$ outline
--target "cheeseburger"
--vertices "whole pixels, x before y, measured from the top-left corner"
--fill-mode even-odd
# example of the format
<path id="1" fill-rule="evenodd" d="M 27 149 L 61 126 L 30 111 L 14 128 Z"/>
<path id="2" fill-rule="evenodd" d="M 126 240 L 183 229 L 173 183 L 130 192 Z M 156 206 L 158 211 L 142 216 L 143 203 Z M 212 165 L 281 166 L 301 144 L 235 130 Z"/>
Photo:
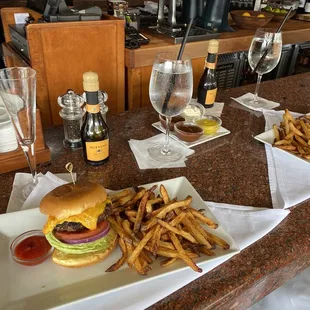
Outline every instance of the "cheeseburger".
<path id="1" fill-rule="evenodd" d="M 111 208 L 111 202 L 104 187 L 91 181 L 83 181 L 75 184 L 70 183 L 58 187 L 46 195 L 42 200 L 40 206 L 40 211 L 44 214 L 48 215 L 48 219 L 43 229 L 43 232 L 49 242 L 55 249 L 53 253 L 53 261 L 60 265 L 68 267 L 80 267 L 96 263 L 106 258 L 116 246 L 117 240 L 117 234 L 110 226 L 106 219 L 109 215 Z"/>

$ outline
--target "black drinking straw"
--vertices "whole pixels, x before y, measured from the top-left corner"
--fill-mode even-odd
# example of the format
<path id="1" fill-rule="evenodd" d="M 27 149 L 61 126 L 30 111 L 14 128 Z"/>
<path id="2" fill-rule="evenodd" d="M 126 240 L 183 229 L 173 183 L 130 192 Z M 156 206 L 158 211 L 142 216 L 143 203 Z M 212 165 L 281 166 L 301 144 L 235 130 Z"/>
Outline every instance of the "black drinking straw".
<path id="1" fill-rule="evenodd" d="M 275 34 L 274 33 L 271 41 L 267 46 L 264 52 L 264 53 L 258 62 L 254 70 L 254 74 L 256 72 L 259 67 L 266 57 L 271 46 L 272 46 L 275 36 Z M 287 20 L 293 8 L 292 6 L 285 16 L 283 20 L 278 28 L 275 33 L 279 33 L 281 30 L 284 24 Z"/>
<path id="2" fill-rule="evenodd" d="M 168 105 L 170 99 L 175 85 L 175 75 L 172 75 L 170 83 L 170 87 L 168 88 L 162 109 L 162 114 L 164 115 L 166 112 Z M 188 21 L 190 22 L 187 24 L 186 32 L 183 38 L 180 49 L 178 55 L 177 60 L 181 60 L 187 40 L 190 30 L 194 21 L 194 18 L 192 18 Z"/>

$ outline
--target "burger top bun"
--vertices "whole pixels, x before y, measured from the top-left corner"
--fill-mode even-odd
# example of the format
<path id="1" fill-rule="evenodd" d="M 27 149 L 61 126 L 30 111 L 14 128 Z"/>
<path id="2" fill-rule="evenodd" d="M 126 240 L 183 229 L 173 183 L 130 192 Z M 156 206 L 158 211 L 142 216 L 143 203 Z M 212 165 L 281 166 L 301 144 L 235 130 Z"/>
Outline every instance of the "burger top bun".
<path id="1" fill-rule="evenodd" d="M 107 199 L 107 194 L 105 188 L 99 184 L 89 181 L 80 181 L 75 184 L 71 183 L 59 186 L 47 194 L 42 200 L 40 204 L 40 211 L 44 214 L 55 217 L 58 219 L 68 218 L 68 217 L 79 214 L 86 210 L 86 209 L 94 207 L 95 205 L 104 201 Z"/>

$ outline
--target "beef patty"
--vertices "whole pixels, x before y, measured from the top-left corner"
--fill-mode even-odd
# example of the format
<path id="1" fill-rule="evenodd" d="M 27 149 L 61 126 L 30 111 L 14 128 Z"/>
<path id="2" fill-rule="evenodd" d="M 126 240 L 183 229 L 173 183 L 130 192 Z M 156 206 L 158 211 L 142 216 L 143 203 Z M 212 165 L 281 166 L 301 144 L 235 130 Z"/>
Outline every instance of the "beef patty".
<path id="1" fill-rule="evenodd" d="M 63 231 L 70 232 L 77 232 L 87 228 L 80 223 L 78 222 L 68 222 L 66 221 L 62 223 L 55 226 L 54 230 L 56 231 L 65 232 Z M 111 204 L 107 204 L 105 210 L 98 218 L 97 223 L 100 223 L 110 215 L 112 210 L 112 206 Z"/>

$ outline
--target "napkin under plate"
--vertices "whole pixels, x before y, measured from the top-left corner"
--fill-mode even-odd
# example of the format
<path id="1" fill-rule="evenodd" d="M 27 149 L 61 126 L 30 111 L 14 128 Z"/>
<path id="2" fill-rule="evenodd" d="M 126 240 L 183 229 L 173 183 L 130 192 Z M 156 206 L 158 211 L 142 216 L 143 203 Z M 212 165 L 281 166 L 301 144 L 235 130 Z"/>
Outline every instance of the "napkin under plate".
<path id="1" fill-rule="evenodd" d="M 308 162 L 300 160 L 293 155 L 268 145 L 265 146 L 268 165 L 268 171 L 271 195 L 274 208 L 283 208 L 285 209 L 298 204 L 307 199 L 310 198 L 310 166 Z M 266 122 L 265 129 L 268 130 L 272 128 L 273 124 L 279 125 L 283 118 L 284 111 L 264 111 L 264 114 Z M 297 117 L 302 114 L 292 113 L 293 117 Z"/>
<path id="2" fill-rule="evenodd" d="M 102 309 L 102 303 L 108 309 L 118 309 L 137 310 L 146 308 L 189 283 L 202 275 L 194 272 L 190 269 L 186 269 L 172 274 L 168 277 L 160 277 L 148 282 L 146 286 L 143 282 L 139 285 L 134 286 L 121 289 L 116 292 L 112 292 L 103 296 L 95 296 L 69 304 L 61 306 L 61 309 L 72 309 L 76 310 L 88 308 L 95 309 Z M 213 213 L 218 220 L 226 229 L 237 243 L 242 250 L 261 238 L 272 230 L 289 214 L 288 210 L 267 209 L 216 203 L 212 202 L 205 202 L 208 207 Z M 209 263 L 205 265 L 203 274 L 208 272 L 230 258 L 223 258 Z M 50 181 L 49 188 L 53 188 L 53 184 L 58 178 L 54 180 L 54 175 L 48 174 L 49 178 L 44 179 Z M 23 176 L 17 177 L 19 181 L 27 176 L 31 178 L 31 174 L 20 174 Z M 69 182 L 68 175 L 61 175 Z M 37 207 L 33 204 L 30 208 Z M 119 298 L 121 293 L 122 298 Z"/>
<path id="3" fill-rule="evenodd" d="M 270 101 L 266 99 L 259 97 L 257 98 L 262 101 L 263 101 L 265 105 L 262 107 L 260 107 L 256 108 L 249 104 L 248 105 L 248 100 L 252 99 L 254 96 L 254 94 L 252 93 L 247 93 L 237 98 L 233 98 L 233 97 L 230 98 L 249 109 L 256 111 L 271 110 L 275 108 L 280 106 L 280 104 L 276 102 Z"/>
<path id="4" fill-rule="evenodd" d="M 183 156 L 179 161 L 171 163 L 165 163 L 159 162 L 151 158 L 147 150 L 151 146 L 157 144 L 164 145 L 165 141 L 165 134 L 160 134 L 144 140 L 135 140 L 133 139 L 129 140 L 129 144 L 132 151 L 134 155 L 138 165 L 140 169 L 150 169 L 171 168 L 175 168 L 186 167 L 185 161 L 186 161 L 188 156 L 194 154 L 194 151 L 187 148 L 181 145 L 177 142 L 171 139 L 169 141 L 170 145 L 174 147 L 179 149 L 180 152 L 182 152 Z"/>
<path id="5" fill-rule="evenodd" d="M 206 264 L 203 269 L 203 274 L 196 273 L 189 269 L 172 274 L 168 278 L 162 277 L 149 282 L 145 285 L 141 284 L 133 287 L 129 287 L 114 293 L 106 294 L 103 298 L 97 297 L 90 300 L 80 302 L 65 308 L 67 310 L 82 310 L 91 306 L 92 309 L 102 309 L 103 299 L 106 309 L 131 310 L 143 310 L 203 275 L 229 259 L 225 258 Z M 212 202 L 205 202 L 216 217 L 231 235 L 237 243 L 241 250 L 257 241 L 272 230 L 289 214 L 289 210 L 283 210 L 267 209 L 216 203 Z M 118 298 L 121 294 L 122 298 Z"/>

